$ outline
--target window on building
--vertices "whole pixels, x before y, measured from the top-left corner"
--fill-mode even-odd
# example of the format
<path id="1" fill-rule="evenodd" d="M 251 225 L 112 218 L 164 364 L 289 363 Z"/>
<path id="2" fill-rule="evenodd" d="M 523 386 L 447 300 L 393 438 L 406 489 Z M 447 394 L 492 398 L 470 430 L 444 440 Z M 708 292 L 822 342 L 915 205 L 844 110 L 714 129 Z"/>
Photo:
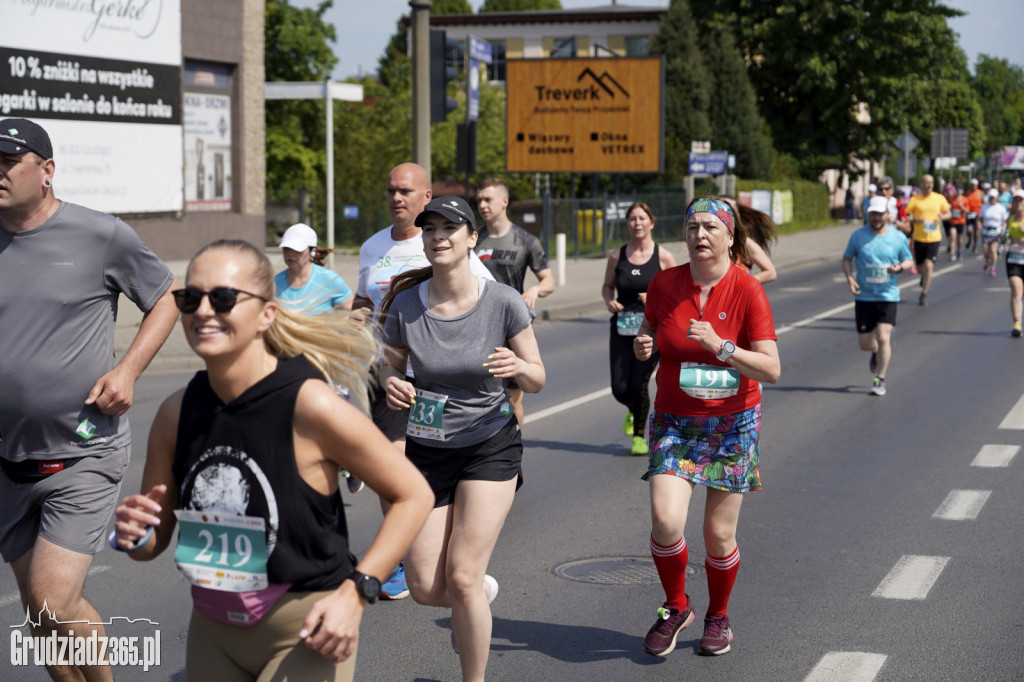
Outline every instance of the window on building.
<path id="1" fill-rule="evenodd" d="M 576 40 L 574 36 L 567 38 L 555 38 L 554 45 L 549 56 L 557 58 L 567 58 L 576 56 Z"/>
<path id="2" fill-rule="evenodd" d="M 650 53 L 650 36 L 631 36 L 626 38 L 626 56 L 631 57 L 637 57 L 648 56 Z"/>
<path id="3" fill-rule="evenodd" d="M 506 41 L 502 40 L 489 41 L 492 49 L 492 63 L 489 68 L 489 81 L 505 81 L 506 77 Z"/>

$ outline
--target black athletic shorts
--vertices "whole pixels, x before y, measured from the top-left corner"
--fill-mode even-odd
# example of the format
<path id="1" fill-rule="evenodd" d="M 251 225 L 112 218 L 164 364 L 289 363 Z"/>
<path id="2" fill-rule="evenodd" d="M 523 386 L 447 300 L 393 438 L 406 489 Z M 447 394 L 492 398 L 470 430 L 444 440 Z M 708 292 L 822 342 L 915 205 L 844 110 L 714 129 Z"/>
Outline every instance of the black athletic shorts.
<path id="1" fill-rule="evenodd" d="M 895 326 L 898 302 L 878 301 L 859 301 L 855 302 L 855 320 L 858 333 L 868 333 L 873 331 L 879 323 L 885 323 Z"/>
<path id="2" fill-rule="evenodd" d="M 422 439 L 409 438 L 406 443 L 406 457 L 422 472 L 435 494 L 435 508 L 452 504 L 459 480 L 507 481 L 517 477 L 516 490 L 524 484 L 521 469 L 523 450 L 520 431 L 514 415 L 497 433 L 483 442 L 458 448 L 442 448 L 426 445 Z"/>
<path id="3" fill-rule="evenodd" d="M 916 265 L 922 265 L 926 259 L 935 262 L 939 253 L 941 242 L 921 242 L 914 240 L 914 259 Z"/>
<path id="4" fill-rule="evenodd" d="M 1007 277 L 1018 277 L 1024 280 L 1024 265 L 1018 264 L 1013 264 L 1009 263 L 1007 258 L 1006 267 L 1007 273 Z"/>

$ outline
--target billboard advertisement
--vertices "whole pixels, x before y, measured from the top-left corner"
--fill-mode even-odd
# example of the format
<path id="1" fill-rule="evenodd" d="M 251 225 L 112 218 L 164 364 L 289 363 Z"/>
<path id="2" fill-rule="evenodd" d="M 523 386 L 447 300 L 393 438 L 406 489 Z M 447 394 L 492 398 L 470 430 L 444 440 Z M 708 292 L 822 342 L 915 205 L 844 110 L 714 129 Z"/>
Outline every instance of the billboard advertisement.
<path id="1" fill-rule="evenodd" d="M 49 3 L 36 0 L 0 0 L 0 118 L 30 118 L 44 126 L 52 139 L 56 167 L 54 183 L 56 197 L 112 213 L 179 212 L 183 207 L 183 146 L 181 76 L 181 1 L 106 3 L 76 0 Z"/>
<path id="2" fill-rule="evenodd" d="M 623 58 L 522 59 L 508 61 L 506 65 L 507 115 L 507 170 L 511 172 L 604 172 L 657 173 L 663 170 L 662 130 L 663 126 L 663 59 L 659 57 Z"/>

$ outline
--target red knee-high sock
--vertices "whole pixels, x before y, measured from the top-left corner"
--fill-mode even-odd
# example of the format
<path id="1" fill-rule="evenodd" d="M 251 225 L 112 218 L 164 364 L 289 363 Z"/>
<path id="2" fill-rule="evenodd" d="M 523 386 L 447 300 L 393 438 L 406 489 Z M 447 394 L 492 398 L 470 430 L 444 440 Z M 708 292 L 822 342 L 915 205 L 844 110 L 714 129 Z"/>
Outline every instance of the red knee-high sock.
<path id="1" fill-rule="evenodd" d="M 686 570 L 688 559 L 688 551 L 685 538 L 681 537 L 676 543 L 668 546 L 659 545 L 651 536 L 650 547 L 653 559 L 666 595 L 666 605 L 685 611 L 688 605 L 688 599 L 685 592 Z"/>
<path id="2" fill-rule="evenodd" d="M 721 558 L 713 557 L 707 553 L 705 559 L 705 566 L 708 578 L 709 604 L 707 613 L 727 615 L 727 607 L 730 596 L 738 571 L 740 563 L 740 555 L 737 547 L 728 556 Z"/>

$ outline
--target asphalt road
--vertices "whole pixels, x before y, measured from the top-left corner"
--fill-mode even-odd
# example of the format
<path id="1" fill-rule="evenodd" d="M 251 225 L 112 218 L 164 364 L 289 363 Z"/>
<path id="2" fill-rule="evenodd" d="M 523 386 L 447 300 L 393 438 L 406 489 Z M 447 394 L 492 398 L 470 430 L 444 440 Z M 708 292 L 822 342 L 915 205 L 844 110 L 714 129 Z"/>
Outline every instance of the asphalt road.
<path id="1" fill-rule="evenodd" d="M 886 397 L 870 396 L 867 355 L 857 348 L 851 299 L 836 261 L 795 270 L 769 287 L 784 370 L 779 384 L 765 387 L 761 469 L 765 490 L 745 497 L 739 536 L 742 564 L 729 611 L 736 637 L 731 654 L 714 659 L 695 655 L 701 619 L 681 634 L 679 648 L 665 659 L 644 654 L 641 641 L 663 599 L 648 554 L 649 514 L 643 459 L 631 457 L 620 428 L 623 411 L 608 394 L 606 316 L 537 324 L 537 333 L 549 376 L 544 392 L 527 398 L 525 479 L 489 568 L 502 587 L 494 606 L 494 635 L 489 670 L 490 680 L 661 680 L 708 677 L 731 680 L 1018 680 L 1024 678 L 1022 586 L 1013 576 L 1021 562 L 1024 531 L 1019 520 L 1022 461 L 1013 456 L 1024 442 L 1024 417 L 1017 428 L 1000 428 L 1024 393 L 1014 373 L 1021 367 L 1024 339 L 1010 339 L 1006 278 L 982 276 L 980 261 L 969 259 L 960 264 L 941 263 L 927 309 L 916 306 L 917 287 L 904 289 Z M 86 592 L 103 614 L 157 620 L 161 634 L 161 665 L 147 674 L 124 667 L 117 679 L 182 679 L 189 596 L 168 555 L 144 565 L 107 550 L 98 556 Z M 370 606 L 363 624 L 358 680 L 450 680 L 459 678 L 458 659 L 448 645 L 448 612 L 404 600 Z M 138 446 L 124 490 L 137 491 L 148 424 L 161 398 L 187 379 L 184 373 L 149 374 L 140 379 L 132 420 Z M 687 527 L 692 573 L 689 590 L 700 615 L 707 602 L 700 526 L 703 495 L 696 494 Z M 376 497 L 368 491 L 345 498 L 355 551 L 365 549 L 380 517 Z M 13 625 L 23 620 L 11 573 L 0 573 L 0 621 Z M 9 667 L 9 637 L 0 638 L 0 680 L 46 680 L 39 670 Z M 152 634 L 135 624 L 115 626 L 136 634 Z"/>

